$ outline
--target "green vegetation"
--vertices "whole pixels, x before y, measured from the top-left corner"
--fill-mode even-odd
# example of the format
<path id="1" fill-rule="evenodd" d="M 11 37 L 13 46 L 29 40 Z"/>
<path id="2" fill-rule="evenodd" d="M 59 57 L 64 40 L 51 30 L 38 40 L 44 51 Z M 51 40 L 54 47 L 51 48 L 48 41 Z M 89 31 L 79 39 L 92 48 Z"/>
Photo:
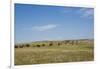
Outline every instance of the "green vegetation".
<path id="1" fill-rule="evenodd" d="M 51 63 L 55 63 L 70 62 L 86 61 L 93 61 L 94 59 L 94 41 L 92 40 L 86 39 L 88 40 L 84 39 L 86 40 L 72 40 L 56 41 L 40 41 L 24 44 L 16 44 L 15 47 L 15 65 L 21 65 L 36 64 L 40 64 Z"/>

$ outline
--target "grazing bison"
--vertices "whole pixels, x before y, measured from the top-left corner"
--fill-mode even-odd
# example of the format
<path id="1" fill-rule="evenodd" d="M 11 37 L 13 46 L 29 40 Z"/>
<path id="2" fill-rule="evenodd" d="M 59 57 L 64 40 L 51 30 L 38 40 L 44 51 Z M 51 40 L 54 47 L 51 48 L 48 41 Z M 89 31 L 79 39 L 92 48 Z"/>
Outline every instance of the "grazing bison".
<path id="1" fill-rule="evenodd" d="M 26 44 L 26 47 L 30 47 L 30 45 L 28 44 Z"/>
<path id="2" fill-rule="evenodd" d="M 50 43 L 49 46 L 52 46 L 53 44 L 54 43 Z"/>
<path id="3" fill-rule="evenodd" d="M 40 47 L 40 45 L 37 45 L 37 47 Z"/>
<path id="4" fill-rule="evenodd" d="M 45 46 L 45 44 L 42 44 L 42 46 Z"/>
<path id="5" fill-rule="evenodd" d="M 62 43 L 58 43 L 58 46 L 62 45 L 60 44 Z"/>
<path id="6" fill-rule="evenodd" d="M 18 48 L 18 45 L 15 45 L 15 48 Z"/>

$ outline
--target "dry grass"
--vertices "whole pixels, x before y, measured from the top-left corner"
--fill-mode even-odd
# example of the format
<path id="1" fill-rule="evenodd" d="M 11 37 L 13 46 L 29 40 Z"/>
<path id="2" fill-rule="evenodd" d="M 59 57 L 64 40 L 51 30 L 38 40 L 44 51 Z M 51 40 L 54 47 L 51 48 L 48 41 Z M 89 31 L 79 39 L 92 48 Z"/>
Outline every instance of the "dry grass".
<path id="1" fill-rule="evenodd" d="M 41 47 L 36 47 L 22 48 L 15 48 L 15 65 L 25 65 L 34 64 L 38 64 L 53 63 L 58 63 L 67 62 L 71 62 L 86 61 L 93 61 L 94 59 L 94 53 L 93 48 L 94 50 L 94 45 L 86 44 L 88 45 L 79 45 L 81 44 L 75 45 L 63 45 L 63 44 L 60 46 L 55 46 L 47 47 L 49 46 Z"/>

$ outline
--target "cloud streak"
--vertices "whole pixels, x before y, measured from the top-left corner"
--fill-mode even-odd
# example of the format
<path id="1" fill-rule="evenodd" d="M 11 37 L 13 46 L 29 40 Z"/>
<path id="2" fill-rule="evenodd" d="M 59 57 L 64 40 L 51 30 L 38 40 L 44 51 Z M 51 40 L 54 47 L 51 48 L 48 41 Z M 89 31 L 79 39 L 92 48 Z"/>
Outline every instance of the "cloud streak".
<path id="1" fill-rule="evenodd" d="M 53 24 L 48 24 L 48 25 L 36 26 L 32 27 L 32 30 L 41 31 L 47 31 L 55 28 L 59 25 Z"/>
<path id="2" fill-rule="evenodd" d="M 78 11 L 80 14 L 80 16 L 86 18 L 84 17 L 89 18 L 90 18 L 90 19 L 94 17 L 94 10 L 92 9 L 86 9 L 88 8 L 84 9 L 86 8 L 82 8 Z"/>

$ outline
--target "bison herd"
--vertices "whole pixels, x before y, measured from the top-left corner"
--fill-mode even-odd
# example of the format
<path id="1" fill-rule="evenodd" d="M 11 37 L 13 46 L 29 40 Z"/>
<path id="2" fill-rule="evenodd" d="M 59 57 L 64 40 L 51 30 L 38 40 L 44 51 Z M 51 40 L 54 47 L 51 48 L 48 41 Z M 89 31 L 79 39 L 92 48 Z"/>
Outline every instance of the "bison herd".
<path id="1" fill-rule="evenodd" d="M 65 44 L 69 44 L 73 45 L 76 44 L 76 46 L 79 42 L 76 40 L 68 40 L 64 41 L 56 42 L 51 41 L 53 42 L 48 42 L 48 44 L 43 43 L 41 44 L 34 44 L 36 45 L 28 44 L 21 44 L 17 45 L 16 43 L 15 48 L 23 48 L 28 47 L 26 48 L 31 47 L 38 47 L 51 46 L 55 45 L 58 46 Z"/>
<path id="2" fill-rule="evenodd" d="M 19 45 L 15 45 L 15 48 L 23 48 L 27 47 L 27 48 L 32 46 L 32 45 L 28 44 L 21 44 Z M 42 45 L 38 44 L 37 45 L 33 45 L 33 46 L 34 47 L 43 47 L 48 45 L 45 44 L 40 44 Z M 53 46 L 53 44 L 51 43 L 47 46 Z"/>

